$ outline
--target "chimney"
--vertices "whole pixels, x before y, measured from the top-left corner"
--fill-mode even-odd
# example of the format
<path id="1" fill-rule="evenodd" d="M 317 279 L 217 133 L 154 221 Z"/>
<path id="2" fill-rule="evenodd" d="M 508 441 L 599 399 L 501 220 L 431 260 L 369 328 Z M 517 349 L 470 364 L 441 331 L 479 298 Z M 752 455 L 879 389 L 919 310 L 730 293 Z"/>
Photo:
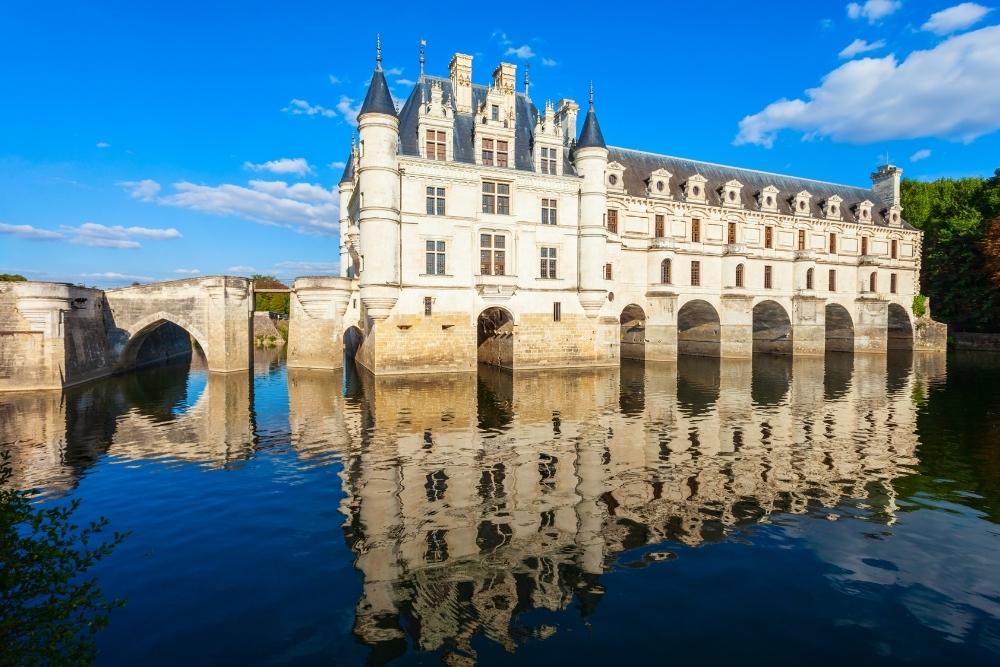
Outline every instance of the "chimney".
<path id="1" fill-rule="evenodd" d="M 567 146 L 576 139 L 576 120 L 579 109 L 579 105 L 571 99 L 565 98 L 559 100 L 556 119 L 563 129 L 563 143 Z"/>
<path id="2" fill-rule="evenodd" d="M 901 206 L 900 182 L 901 180 L 902 170 L 896 166 L 891 164 L 885 164 L 876 171 L 871 174 L 873 189 L 886 206 Z"/>
<path id="3" fill-rule="evenodd" d="M 472 113 L 472 63 L 473 57 L 467 54 L 455 53 L 449 65 L 449 71 L 457 113 Z"/>
<path id="4" fill-rule="evenodd" d="M 493 72 L 493 87 L 506 94 L 514 94 L 516 85 L 516 75 L 517 65 L 502 62 Z"/>

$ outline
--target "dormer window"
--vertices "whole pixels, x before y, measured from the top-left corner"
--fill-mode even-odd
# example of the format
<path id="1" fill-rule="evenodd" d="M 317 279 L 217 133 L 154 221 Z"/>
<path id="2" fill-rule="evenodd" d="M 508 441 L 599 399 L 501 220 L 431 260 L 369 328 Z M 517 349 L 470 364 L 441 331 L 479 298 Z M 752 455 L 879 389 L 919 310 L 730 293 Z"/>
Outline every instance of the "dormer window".
<path id="1" fill-rule="evenodd" d="M 825 217 L 832 220 L 841 220 L 841 210 L 842 198 L 837 195 L 832 195 L 824 201 L 823 209 Z"/>
<path id="2" fill-rule="evenodd" d="M 625 166 L 615 161 L 611 161 L 607 167 L 607 182 L 610 189 L 620 191 L 624 190 L 624 172 L 626 168 Z"/>
<path id="3" fill-rule="evenodd" d="M 504 140 L 496 140 L 485 137 L 482 141 L 482 164 L 487 166 L 508 167 L 508 142 Z"/>
<path id="4" fill-rule="evenodd" d="M 655 198 L 671 198 L 669 183 L 673 175 L 668 171 L 661 168 L 652 172 L 647 180 L 647 196 Z"/>
<path id="5" fill-rule="evenodd" d="M 855 212 L 858 220 L 863 223 L 868 223 L 872 221 L 871 212 L 873 205 L 872 201 L 866 200 L 855 205 Z"/>
<path id="6" fill-rule="evenodd" d="M 494 103 L 491 107 L 491 121 L 500 121 L 500 106 Z"/>
<path id="7" fill-rule="evenodd" d="M 893 205 L 886 210 L 885 218 L 890 226 L 901 226 L 902 221 L 901 214 L 901 208 L 897 205 Z"/>
<path id="8" fill-rule="evenodd" d="M 447 160 L 447 134 L 445 131 L 429 129 L 426 132 L 426 155 L 427 159 L 442 161 Z"/>
<path id="9" fill-rule="evenodd" d="M 757 198 L 759 208 L 764 211 L 775 212 L 777 211 L 779 189 L 772 185 L 768 185 L 759 192 Z"/>
<path id="10" fill-rule="evenodd" d="M 810 202 L 812 195 L 807 191 L 803 190 L 794 196 L 791 201 L 793 209 L 794 215 L 801 216 L 810 216 Z"/>
<path id="11" fill-rule="evenodd" d="M 543 147 L 540 148 L 540 171 L 544 174 L 555 175 L 557 172 L 557 161 L 558 149 L 550 147 Z"/>
<path id="12" fill-rule="evenodd" d="M 720 193 L 723 207 L 738 208 L 742 207 L 741 192 L 743 184 L 735 179 L 727 182 L 720 189 Z"/>
<path id="13" fill-rule="evenodd" d="M 616 174 L 610 174 L 608 177 L 608 183 L 613 186 L 618 184 L 618 178 Z"/>
<path id="14" fill-rule="evenodd" d="M 705 203 L 705 186 L 708 180 L 699 174 L 696 174 L 688 178 L 684 185 L 684 193 L 687 201 L 700 202 Z"/>

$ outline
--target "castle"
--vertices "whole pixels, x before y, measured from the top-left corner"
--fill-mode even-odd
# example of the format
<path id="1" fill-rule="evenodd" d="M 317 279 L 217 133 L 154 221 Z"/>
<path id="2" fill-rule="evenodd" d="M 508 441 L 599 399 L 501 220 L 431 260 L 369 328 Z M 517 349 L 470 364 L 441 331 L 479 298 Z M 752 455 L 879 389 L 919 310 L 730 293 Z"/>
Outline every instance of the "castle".
<path id="1" fill-rule="evenodd" d="M 473 56 L 455 53 L 446 78 L 423 73 L 400 110 L 394 103 L 381 66 L 381 52 L 359 116 L 359 142 L 352 147 L 340 185 L 340 279 L 304 278 L 295 283 L 289 363 L 294 366 L 337 366 L 328 344 L 331 337 L 359 345 L 357 361 L 376 374 L 475 370 L 478 361 L 517 369 L 617 364 L 621 357 L 670 360 L 683 353 L 748 358 L 754 351 L 819 356 L 828 350 L 880 352 L 893 348 L 944 349 L 944 327 L 912 308 L 919 289 L 921 233 L 904 221 L 900 201 L 900 168 L 887 164 L 873 173 L 871 189 L 773 174 L 609 146 L 598 122 L 593 89 L 577 135 L 579 105 L 570 98 L 535 106 L 526 80 L 518 91 L 516 65 L 501 62 L 488 85 L 473 84 Z"/>

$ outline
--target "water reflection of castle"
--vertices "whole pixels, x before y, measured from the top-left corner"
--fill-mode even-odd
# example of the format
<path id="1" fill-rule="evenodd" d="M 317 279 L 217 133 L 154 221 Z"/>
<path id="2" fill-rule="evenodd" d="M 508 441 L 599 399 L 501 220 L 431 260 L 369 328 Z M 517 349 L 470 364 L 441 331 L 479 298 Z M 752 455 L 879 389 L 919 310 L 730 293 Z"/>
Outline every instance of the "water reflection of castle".
<path id="1" fill-rule="evenodd" d="M 363 378 L 345 399 L 339 372 L 288 371 L 290 438 L 299 457 L 321 464 L 332 458 L 342 461 L 344 530 L 364 582 L 356 613 L 355 634 L 384 658 L 405 650 L 407 636 L 418 648 L 454 650 L 469 655 L 472 637 L 479 633 L 511 649 L 523 635 L 545 636 L 547 627 L 515 628 L 515 615 L 528 609 L 562 610 L 575 600 L 585 614 L 603 594 L 600 576 L 624 549 L 671 541 L 695 546 L 780 512 L 832 513 L 845 498 L 863 499 L 872 520 L 892 523 L 896 511 L 893 481 L 916 462 L 918 405 L 930 384 L 945 378 L 942 356 L 895 358 L 835 355 L 826 358 L 771 358 L 760 363 L 683 357 L 675 364 L 628 365 L 614 369 L 509 374 L 485 369 L 480 375 Z M 9 395 L 0 409 L 0 442 L 19 441 L 14 449 L 17 484 L 71 487 L 82 469 L 105 453 L 127 459 L 156 457 L 221 465 L 255 454 L 254 398 L 249 375 L 209 375 L 197 394 L 184 371 L 174 379 L 144 373 L 66 393 Z"/>

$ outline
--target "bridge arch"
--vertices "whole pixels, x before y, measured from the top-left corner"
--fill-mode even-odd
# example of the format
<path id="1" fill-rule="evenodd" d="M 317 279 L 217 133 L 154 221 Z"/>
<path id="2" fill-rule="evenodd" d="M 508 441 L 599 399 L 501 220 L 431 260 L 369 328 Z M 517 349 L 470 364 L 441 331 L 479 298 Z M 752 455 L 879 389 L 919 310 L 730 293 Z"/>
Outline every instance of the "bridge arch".
<path id="1" fill-rule="evenodd" d="M 913 326 L 907 310 L 902 306 L 896 303 L 890 303 L 888 307 L 887 320 L 887 349 L 896 350 L 900 349 L 909 350 L 913 349 Z"/>
<path id="2" fill-rule="evenodd" d="M 787 311 L 781 304 L 772 300 L 765 300 L 754 305 L 752 313 L 753 345 L 753 353 L 792 354 L 792 330 L 791 321 Z"/>
<path id="3" fill-rule="evenodd" d="M 708 302 L 700 299 L 694 299 L 686 303 L 679 309 L 677 317 L 677 326 L 678 354 L 685 354 L 719 357 L 721 352 L 721 320 L 718 312 L 714 306 Z"/>
<path id="4" fill-rule="evenodd" d="M 207 337 L 186 319 L 164 311 L 158 311 L 140 318 L 125 330 L 126 340 L 118 359 L 116 366 L 117 372 L 132 370 L 138 366 L 163 361 L 173 357 L 196 352 L 189 342 L 192 338 L 207 361 L 210 357 L 211 352 L 207 344 Z M 145 361 L 139 356 L 143 346 L 156 331 L 163 331 L 164 325 L 169 325 L 189 336 L 186 346 L 180 341 L 163 340 L 158 342 L 162 348 Z"/>
<path id="5" fill-rule="evenodd" d="M 620 358 L 625 359 L 637 359 L 641 360 L 645 358 L 645 329 L 646 315 L 641 306 L 633 303 L 626 306 L 622 311 L 620 318 Z"/>
<path id="6" fill-rule="evenodd" d="M 855 335 L 853 322 L 850 312 L 842 305 L 835 303 L 830 303 L 825 306 L 825 351 L 830 352 L 852 352 L 854 348 L 854 339 Z"/>
<path id="7" fill-rule="evenodd" d="M 497 306 L 491 306 L 481 312 L 477 320 L 477 359 L 479 363 L 513 369 L 514 365 L 514 318 L 511 312 L 504 308 Z"/>

